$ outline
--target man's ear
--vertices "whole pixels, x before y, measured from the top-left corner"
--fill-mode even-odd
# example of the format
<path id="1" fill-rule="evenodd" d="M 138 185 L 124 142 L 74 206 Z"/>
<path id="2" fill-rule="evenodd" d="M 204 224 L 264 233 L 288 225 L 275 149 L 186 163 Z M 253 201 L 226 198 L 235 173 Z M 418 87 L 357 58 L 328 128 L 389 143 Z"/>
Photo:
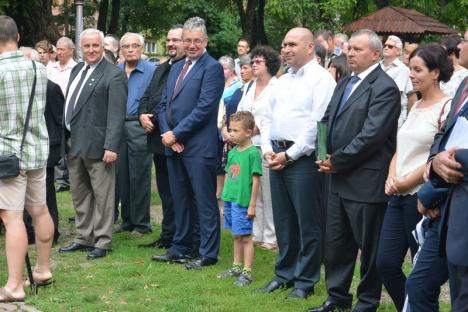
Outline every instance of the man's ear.
<path id="1" fill-rule="evenodd" d="M 18 44 L 20 40 L 20 36 L 18 32 L 17 38 L 17 42 Z"/>

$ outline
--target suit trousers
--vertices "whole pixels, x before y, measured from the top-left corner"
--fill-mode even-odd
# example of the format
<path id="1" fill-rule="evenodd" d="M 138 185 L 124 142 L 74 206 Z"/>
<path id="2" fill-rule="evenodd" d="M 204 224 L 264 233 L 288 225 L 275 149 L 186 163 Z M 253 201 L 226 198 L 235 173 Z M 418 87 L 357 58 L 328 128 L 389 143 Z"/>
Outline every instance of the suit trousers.
<path id="1" fill-rule="evenodd" d="M 404 305 L 406 292 L 405 289 L 406 277 L 402 269 L 403 262 L 409 248 L 413 258 L 418 250 L 418 245 L 412 234 L 412 232 L 422 217 L 417 210 L 417 194 L 403 196 L 391 196 L 389 204 L 386 210 L 380 238 L 377 260 L 377 268 L 383 283 L 394 303 L 398 311 L 402 311 Z"/>
<path id="2" fill-rule="evenodd" d="M 174 212 L 176 229 L 170 251 L 179 254 L 197 253 L 202 257 L 214 259 L 217 258 L 220 244 L 220 218 L 216 195 L 216 158 L 192 157 L 179 155 L 167 156 L 170 186 L 174 202 Z M 198 250 L 195 250 L 198 244 L 199 246 Z"/>
<path id="3" fill-rule="evenodd" d="M 456 294 L 455 298 L 452 298 L 452 312 L 468 312 L 468 267 L 464 266 L 449 264 L 450 283 L 451 291 L 452 289 L 452 285 L 455 284 Z"/>
<path id="4" fill-rule="evenodd" d="M 376 266 L 377 251 L 380 234 L 387 203 L 369 203 L 352 201 L 341 197 L 331 189 L 329 193 L 327 214 L 325 260 L 325 278 L 330 301 L 347 305 L 352 305 L 352 295 L 349 291 L 354 274 L 354 270 L 359 249 L 361 250 L 360 261 L 360 273 L 361 279 L 357 288 L 357 294 L 358 302 L 354 310 L 361 311 L 376 311 L 379 305 L 382 285 Z"/>
<path id="5" fill-rule="evenodd" d="M 70 186 L 72 198 L 76 213 L 75 223 L 76 233 L 75 242 L 80 244 L 108 250 L 111 249 L 112 230 L 115 193 L 115 164 L 107 164 L 100 160 L 83 159 L 69 155 Z"/>
<path id="6" fill-rule="evenodd" d="M 175 230 L 174 207 L 173 199 L 172 194 L 170 189 L 168 168 L 167 165 L 167 157 L 163 154 L 154 154 L 153 157 L 156 173 L 156 182 L 159 195 L 161 199 L 162 207 L 162 222 L 161 231 L 159 239 L 166 244 L 170 244 L 172 243 Z"/>
<path id="7" fill-rule="evenodd" d="M 413 269 L 406 282 L 406 290 L 408 297 L 408 302 L 412 312 L 422 312 L 439 311 L 439 300 L 440 288 L 448 279 L 448 271 L 447 258 L 439 256 L 439 229 L 440 219 L 430 222 L 426 233 L 424 242 L 418 255 L 416 263 L 414 265 Z"/>
<path id="8" fill-rule="evenodd" d="M 273 218 L 272 203 L 271 198 L 270 181 L 269 170 L 266 161 L 262 158 L 262 164 L 263 172 L 260 178 L 260 186 L 258 192 L 256 204 L 256 211 L 254 220 L 253 225 L 253 237 L 254 241 L 267 243 L 272 244 L 277 244 L 276 236 Z"/>
<path id="9" fill-rule="evenodd" d="M 320 280 L 321 223 L 320 210 L 321 178 L 312 156 L 303 156 L 292 164 L 279 171 L 270 170 L 270 177 L 274 223 L 275 227 L 279 251 L 276 260 L 275 270 L 276 280 L 282 283 L 294 284 L 294 288 L 311 289 Z"/>
<path id="10" fill-rule="evenodd" d="M 151 153 L 148 152 L 147 145 L 147 136 L 138 121 L 126 121 L 124 125 L 124 134 L 120 146 L 116 166 L 117 174 L 116 189 L 119 194 L 121 205 L 122 229 L 131 231 L 135 230 L 141 233 L 147 233 L 152 231 L 150 221 L 151 181 Z"/>

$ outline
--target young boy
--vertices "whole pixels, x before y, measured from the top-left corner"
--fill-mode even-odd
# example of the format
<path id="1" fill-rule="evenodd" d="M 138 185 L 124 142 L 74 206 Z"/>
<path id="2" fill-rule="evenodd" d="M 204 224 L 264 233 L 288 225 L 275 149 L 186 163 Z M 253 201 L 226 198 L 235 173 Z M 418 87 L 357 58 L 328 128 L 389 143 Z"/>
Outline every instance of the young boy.
<path id="1" fill-rule="evenodd" d="M 237 145 L 229 152 L 226 168 L 226 177 L 222 197 L 224 204 L 224 227 L 231 230 L 234 237 L 234 260 L 232 268 L 219 274 L 217 278 L 238 277 L 234 284 L 237 286 L 244 286 L 249 285 L 252 281 L 252 266 L 254 253 L 253 238 L 252 240 L 253 219 L 255 216 L 255 208 L 260 179 L 262 172 L 261 157 L 256 147 L 252 145 L 251 139 L 255 126 L 254 116 L 249 112 L 243 111 L 231 115 L 229 129 L 230 140 Z"/>

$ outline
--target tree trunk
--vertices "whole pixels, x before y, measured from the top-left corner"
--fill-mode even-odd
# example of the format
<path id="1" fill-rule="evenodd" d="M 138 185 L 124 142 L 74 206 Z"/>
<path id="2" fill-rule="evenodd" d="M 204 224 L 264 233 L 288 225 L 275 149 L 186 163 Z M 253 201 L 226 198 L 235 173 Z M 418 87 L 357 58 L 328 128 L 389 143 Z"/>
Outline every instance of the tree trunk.
<path id="1" fill-rule="evenodd" d="M 106 33 L 106 29 L 107 19 L 108 12 L 109 0 L 101 0 L 101 2 L 99 8 L 99 15 L 97 23 L 97 29 L 101 30 L 104 33 Z"/>
<path id="2" fill-rule="evenodd" d="M 252 48 L 256 46 L 257 43 L 266 44 L 268 43 L 265 31 L 264 22 L 264 16 L 265 0 L 247 0 L 246 3 L 242 0 L 235 0 L 238 10 L 240 18 L 242 31 L 242 37 L 247 40 Z"/>
<path id="3" fill-rule="evenodd" d="M 112 0 L 112 7 L 111 18 L 108 29 L 108 34 L 116 34 L 118 30 L 120 13 L 121 0 Z"/>
<path id="4" fill-rule="evenodd" d="M 266 34 L 264 24 L 264 17 L 266 0 L 259 0 L 257 14 L 257 39 L 258 37 L 257 43 L 264 45 L 267 45 L 268 43 L 267 35 Z"/>

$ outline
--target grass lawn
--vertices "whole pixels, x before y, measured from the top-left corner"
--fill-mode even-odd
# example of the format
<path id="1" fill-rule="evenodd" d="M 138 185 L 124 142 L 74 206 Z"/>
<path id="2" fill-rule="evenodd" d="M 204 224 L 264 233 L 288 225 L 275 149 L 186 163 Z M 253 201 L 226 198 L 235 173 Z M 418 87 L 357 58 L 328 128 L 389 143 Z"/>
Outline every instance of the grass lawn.
<path id="1" fill-rule="evenodd" d="M 285 299 L 288 291 L 278 291 L 272 294 L 253 294 L 252 289 L 261 287 L 273 277 L 275 253 L 256 248 L 254 268 L 254 282 L 250 287 L 240 288 L 231 285 L 235 280 L 218 280 L 215 275 L 230 266 L 232 259 L 232 241 L 229 233 L 223 230 L 219 263 L 202 271 L 187 271 L 182 265 L 158 263 L 150 260 L 150 256 L 155 253 L 162 253 L 164 250 L 152 250 L 136 248 L 137 244 L 147 242 L 155 238 L 160 228 L 155 224 L 153 234 L 140 238 L 135 238 L 124 232 L 114 236 L 112 253 L 105 258 L 93 261 L 86 260 L 86 253 L 58 254 L 58 247 L 66 244 L 73 239 L 74 226 L 67 222 L 68 217 L 73 216 L 70 193 L 58 193 L 59 212 L 61 217 L 61 235 L 58 246 L 53 247 L 52 260 L 55 283 L 46 288 L 40 288 L 38 296 L 29 296 L 26 302 L 43 311 L 185 311 L 193 312 L 202 311 L 304 311 L 313 306 L 321 304 L 326 297 L 326 291 L 323 279 L 316 287 L 315 294 L 305 301 Z M 0 281 L 6 281 L 6 266 L 2 237 L 0 243 Z M 385 293 L 379 311 L 396 311 Z M 153 215 L 160 215 L 159 197 L 153 192 Z M 449 305 L 443 304 L 442 311 L 449 311 Z M 354 291 L 358 280 L 357 273 L 353 282 Z M 30 247 L 32 260 L 35 254 Z"/>

